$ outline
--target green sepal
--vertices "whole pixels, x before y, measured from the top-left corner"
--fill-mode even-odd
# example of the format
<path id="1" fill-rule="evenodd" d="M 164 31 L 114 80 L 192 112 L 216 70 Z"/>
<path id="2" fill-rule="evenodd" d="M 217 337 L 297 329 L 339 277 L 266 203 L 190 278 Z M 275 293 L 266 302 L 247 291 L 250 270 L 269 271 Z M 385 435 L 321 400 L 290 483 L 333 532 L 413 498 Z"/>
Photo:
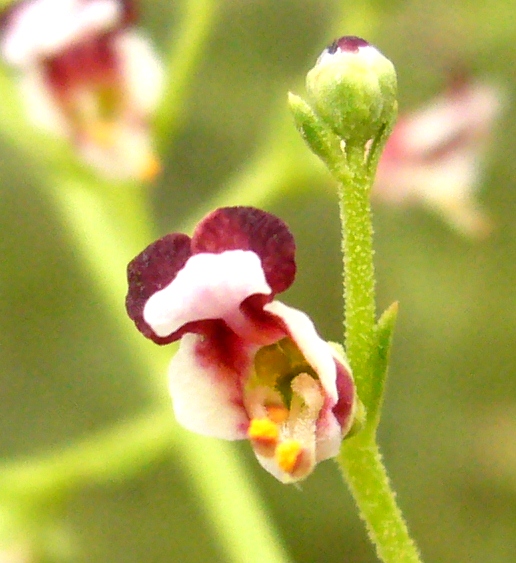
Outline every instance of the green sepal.
<path id="1" fill-rule="evenodd" d="M 369 397 L 367 399 L 367 425 L 376 429 L 379 421 L 380 411 L 383 399 L 384 387 L 387 374 L 394 329 L 396 323 L 398 311 L 398 302 L 394 302 L 391 306 L 387 308 L 381 316 L 375 328 L 376 352 L 372 364 L 373 371 Z"/>
<path id="2" fill-rule="evenodd" d="M 290 92 L 287 99 L 297 128 L 301 135 L 312 151 L 316 155 L 331 168 L 334 163 L 342 158 L 341 142 L 339 138 L 326 123 L 319 118 L 308 104 L 300 97 Z"/>
<path id="3" fill-rule="evenodd" d="M 398 111 L 398 104 L 396 100 L 393 105 L 392 113 L 390 114 L 390 118 L 379 130 L 373 139 L 367 155 L 366 165 L 369 176 L 373 179 L 376 172 L 377 166 L 383 152 L 386 142 L 391 134 L 397 119 Z"/>

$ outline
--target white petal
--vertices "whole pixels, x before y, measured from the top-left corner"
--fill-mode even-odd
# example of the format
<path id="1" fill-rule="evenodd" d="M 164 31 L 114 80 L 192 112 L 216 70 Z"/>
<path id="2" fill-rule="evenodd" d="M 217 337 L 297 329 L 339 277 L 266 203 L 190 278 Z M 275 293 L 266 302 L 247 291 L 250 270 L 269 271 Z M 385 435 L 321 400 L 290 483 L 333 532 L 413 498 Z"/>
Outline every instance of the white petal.
<path id="1" fill-rule="evenodd" d="M 489 233 L 491 227 L 489 219 L 475 200 L 475 192 L 481 178 L 482 156 L 482 146 L 467 145 L 443 156 L 434 162 L 426 163 L 415 162 L 410 159 L 400 161 L 389 168 L 385 168 L 380 164 L 375 190 L 375 196 L 394 204 L 400 204 L 411 201 L 421 201 L 427 204 L 454 228 L 466 235 L 478 237 Z"/>
<path id="2" fill-rule="evenodd" d="M 248 297 L 255 294 L 271 294 L 271 288 L 267 284 L 259 256 L 252 251 L 230 250 L 218 254 L 202 253 L 192 256 L 170 284 L 150 297 L 145 306 L 143 314 L 144 319 L 158 336 L 168 336 L 190 321 L 211 319 L 223 319 L 238 335 L 240 325 L 245 325 L 246 321 L 239 308 L 242 302 Z"/>
<path id="3" fill-rule="evenodd" d="M 132 31 L 127 31 L 119 35 L 116 40 L 116 48 L 121 60 L 123 78 L 125 82 L 126 95 L 132 110 L 145 116 L 149 115 L 156 107 L 162 92 L 163 80 L 163 64 L 154 49 L 150 41 L 139 33 Z"/>
<path id="4" fill-rule="evenodd" d="M 278 465 L 274 457 L 266 457 L 255 452 L 255 455 L 261 466 L 268 472 L 281 482 L 284 483 L 293 483 L 297 480 L 293 478 L 288 474 L 284 472 Z"/>
<path id="5" fill-rule="evenodd" d="M 293 308 L 289 307 L 278 301 L 274 301 L 263 306 L 265 310 L 281 318 L 286 325 L 290 336 L 304 356 L 307 361 L 316 372 L 323 387 L 331 399 L 336 403 L 338 399 L 336 383 L 336 369 L 333 352 L 331 346 L 320 337 L 317 332 L 311 319 L 304 313 Z"/>
<path id="6" fill-rule="evenodd" d="M 34 67 L 30 67 L 23 74 L 20 79 L 20 87 L 23 100 L 26 107 L 27 114 L 34 124 L 61 137 L 65 137 L 69 135 L 69 128 L 59 108 L 46 85 L 44 80 L 38 68 Z"/>
<path id="7" fill-rule="evenodd" d="M 12 65 L 25 65 L 33 63 L 39 58 L 53 54 L 92 32 L 108 29 L 115 25 L 121 14 L 121 8 L 118 0 L 91 0 L 85 3 L 78 0 L 34 0 L 27 2 L 14 13 L 12 19 L 8 24 L 1 44 L 2 56 Z"/>
<path id="8" fill-rule="evenodd" d="M 422 201 L 438 213 L 449 223 L 464 234 L 478 236 L 487 235 L 491 228 L 490 222 L 475 199 L 475 193 L 481 179 L 483 162 L 493 125 L 502 108 L 504 100 L 503 93 L 495 86 L 478 82 L 473 82 L 436 98 L 425 107 L 400 120 L 388 142 L 380 162 L 374 188 L 374 196 L 395 205 L 413 201 Z"/>
<path id="9" fill-rule="evenodd" d="M 403 123 L 404 144 L 409 155 L 415 155 L 437 150 L 448 142 L 460 135 L 463 139 L 462 143 L 473 141 L 478 144 L 480 137 L 488 132 L 501 109 L 502 101 L 502 96 L 498 89 L 488 84 L 474 83 L 454 93 L 443 95 L 437 98 L 424 108 L 407 117 Z"/>
<path id="10" fill-rule="evenodd" d="M 175 415 L 179 423 L 193 432 L 229 440 L 243 439 L 247 437 L 248 417 L 242 404 L 240 381 L 245 374 L 239 374 L 225 367 L 205 362 L 197 346 L 205 344 L 202 336 L 187 334 L 181 339 L 180 346 L 169 367 L 169 387 L 172 398 Z"/>
<path id="11" fill-rule="evenodd" d="M 341 427 L 333 414 L 329 409 L 324 409 L 321 418 L 318 422 L 318 426 L 316 436 L 316 463 L 336 457 L 339 453 L 342 442 L 343 436 L 345 433 Z M 350 420 L 353 420 L 353 416 L 350 416 Z"/>

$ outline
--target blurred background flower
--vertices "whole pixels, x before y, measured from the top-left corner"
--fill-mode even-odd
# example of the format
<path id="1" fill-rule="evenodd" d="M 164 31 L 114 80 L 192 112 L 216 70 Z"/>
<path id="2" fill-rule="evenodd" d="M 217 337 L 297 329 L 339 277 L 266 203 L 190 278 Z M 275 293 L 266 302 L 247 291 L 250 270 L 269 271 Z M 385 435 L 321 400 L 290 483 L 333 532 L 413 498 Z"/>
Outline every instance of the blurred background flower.
<path id="1" fill-rule="evenodd" d="M 161 63 L 149 40 L 131 26 L 137 22 L 133 0 L 22 0 L 12 4 L 3 16 L 0 37 L 1 52 L 5 61 L 19 70 L 20 89 L 28 114 L 34 123 L 51 132 L 70 139 L 86 162 L 110 177 L 120 178 L 152 179 L 159 170 L 159 164 L 153 150 L 150 129 L 151 115 L 157 104 L 161 90 L 162 72 Z"/>
<path id="2" fill-rule="evenodd" d="M 457 230 L 469 236 L 486 236 L 491 230 L 490 221 L 476 200 L 482 178 L 488 144 L 491 139 L 502 104 L 502 94 L 497 86 L 477 81 L 467 76 L 453 75 L 447 89 L 420 109 L 406 115 L 401 115 L 388 141 L 379 164 L 373 195 L 379 200 L 395 205 L 404 205 L 421 202 L 436 211 Z"/>
<path id="3" fill-rule="evenodd" d="M 480 80 L 499 85 L 514 100 L 516 54 L 514 50 L 514 1 L 359 1 L 353 4 L 318 0 L 220 0 L 218 14 L 194 74 L 188 98 L 172 135 L 159 141 L 164 171 L 151 195 L 159 235 L 196 223 L 206 210 L 222 204 L 261 204 L 284 219 L 296 235 L 298 264 L 297 282 L 284 299 L 310 314 L 324 338 L 341 340 L 341 296 L 340 237 L 335 188 L 328 175 L 297 135 L 285 102 L 288 89 L 302 94 L 303 79 L 319 54 L 334 38 L 344 34 L 364 36 L 394 62 L 398 73 L 401 115 L 427 104 L 442 88 L 443 76 L 460 61 Z M 498 448 L 478 450 L 485 435 L 496 441 L 498 430 L 484 434 L 479 430 L 501 412 L 513 413 L 516 400 L 516 317 L 515 294 L 516 265 L 515 110 L 508 104 L 495 134 L 477 196 L 495 228 L 490 237 L 478 242 L 456 235 L 438 216 L 414 206 L 404 212 L 377 202 L 375 213 L 379 306 L 382 310 L 396 298 L 401 304 L 380 434 L 385 460 L 410 526 L 427 562 L 504 563 L 513 561 L 516 548 L 516 487 L 507 480 L 513 471 L 514 443 L 502 438 Z M 2 129 L 0 137 L 0 221 L 2 225 L 0 284 L 0 345 L 2 405 L 1 456 L 39 453 L 65 445 L 155 404 L 157 382 L 135 363 L 132 343 L 118 337 L 119 326 L 104 304 L 46 191 L 40 189 L 38 168 L 11 144 L 11 130 Z M 178 453 L 170 453 L 131 479 L 102 486 L 93 484 L 75 493 L 63 509 L 67 524 L 74 531 L 75 562 L 108 561 L 112 563 L 225 561 Z M 296 563 L 373 563 L 377 559 L 349 498 L 342 494 L 337 467 L 328 460 L 298 489 L 281 485 L 259 468 L 245 444 L 239 449 Z M 183 1 L 141 1 L 141 25 L 161 53 L 168 52 L 171 39 L 181 34 Z M 244 198 L 226 201 L 242 182 L 249 188 Z M 4 125 L 12 107 L 4 106 L 0 123 Z M 219 492 L 231 504 L 232 490 Z M 505 425 L 504 436 L 512 436 L 512 424 Z M 123 318 L 123 295 L 118 315 Z"/>

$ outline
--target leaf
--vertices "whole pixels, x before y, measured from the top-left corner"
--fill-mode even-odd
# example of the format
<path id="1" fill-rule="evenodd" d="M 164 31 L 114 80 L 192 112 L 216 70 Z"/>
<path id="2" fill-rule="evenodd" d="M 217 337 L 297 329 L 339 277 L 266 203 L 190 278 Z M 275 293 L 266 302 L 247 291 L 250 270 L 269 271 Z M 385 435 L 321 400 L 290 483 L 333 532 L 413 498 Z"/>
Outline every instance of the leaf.
<path id="1" fill-rule="evenodd" d="M 300 97 L 290 92 L 288 100 L 290 109 L 293 115 L 297 129 L 312 151 L 328 165 L 331 169 L 334 163 L 342 159 L 342 152 L 340 146 L 340 140 L 326 124 L 317 116 L 309 105 Z"/>
<path id="2" fill-rule="evenodd" d="M 381 316 L 376 326 L 376 356 L 373 363 L 373 375 L 368 407 L 368 420 L 367 424 L 376 428 L 379 421 L 386 377 L 387 375 L 394 330 L 398 312 L 398 302 L 394 302 L 391 306 L 387 308 Z"/>

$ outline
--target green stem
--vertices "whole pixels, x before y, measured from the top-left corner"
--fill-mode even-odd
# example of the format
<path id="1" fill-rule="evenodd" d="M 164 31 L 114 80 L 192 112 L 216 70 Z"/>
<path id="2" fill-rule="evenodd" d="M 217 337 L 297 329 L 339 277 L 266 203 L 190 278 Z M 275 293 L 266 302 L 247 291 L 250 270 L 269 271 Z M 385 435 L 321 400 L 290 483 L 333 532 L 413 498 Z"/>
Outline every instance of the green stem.
<path id="1" fill-rule="evenodd" d="M 141 470 L 142 466 L 150 465 L 153 460 L 162 458 L 164 452 L 171 448 L 174 442 L 174 431 L 178 430 L 170 409 L 153 413 L 122 423 L 89 437 L 78 443 L 54 453 L 43 455 L 38 458 L 31 457 L 4 463 L 0 473 L 0 490 L 2 498 L 6 497 L 29 504 L 47 501 L 55 496 L 65 495 L 80 487 L 85 483 L 110 483 L 121 480 Z"/>
<path id="2" fill-rule="evenodd" d="M 340 210 L 342 227 L 342 245 L 344 264 L 344 298 L 346 333 L 345 332 L 346 352 L 352 367 L 359 397 L 367 408 L 371 387 L 371 362 L 375 341 L 375 285 L 373 257 L 373 230 L 371 217 L 370 198 L 371 180 L 364 169 L 364 151 L 362 146 L 346 146 L 347 156 L 345 166 L 334 172 L 342 184 L 339 191 Z"/>
<path id="3" fill-rule="evenodd" d="M 365 522 L 370 538 L 376 547 L 379 558 L 385 563 L 422 563 L 418 550 L 410 536 L 401 512 L 396 503 L 395 495 L 392 490 L 373 433 L 363 432 L 344 442 L 338 460 L 343 474 L 360 509 L 361 516 Z"/>
<path id="4" fill-rule="evenodd" d="M 206 48 L 207 39 L 212 28 L 219 3 L 214 0 L 183 0 L 181 8 L 184 12 L 180 23 L 174 31 L 172 45 L 167 49 L 166 72 L 166 79 L 163 89 L 163 95 L 155 119 L 155 132 L 158 140 L 161 145 L 173 135 L 180 123 L 184 112 L 185 101 L 188 97 L 186 92 L 191 83 L 201 57 Z"/>
<path id="5" fill-rule="evenodd" d="M 199 494 L 200 507 L 205 513 L 206 519 L 213 528 L 216 538 L 224 550 L 229 561 L 237 563 L 289 563 L 290 559 L 281 542 L 274 528 L 274 523 L 268 515 L 267 510 L 260 497 L 253 481 L 247 478 L 245 469 L 232 444 L 197 435 L 189 435 L 188 448 L 182 450 L 179 462 L 184 464 L 186 473 L 190 476 Z"/>
<path id="6" fill-rule="evenodd" d="M 340 188 L 340 207 L 343 235 L 346 335 L 346 350 L 356 383 L 358 395 L 367 409 L 371 407 L 367 415 L 365 427 L 359 434 L 343 442 L 338 460 L 344 477 L 350 488 L 380 559 L 385 563 L 420 563 L 420 556 L 409 534 L 402 514 L 396 503 L 376 442 L 376 427 L 378 423 L 390 338 L 395 318 L 395 308 L 389 315 L 382 328 L 381 347 L 375 317 L 375 284 L 373 254 L 373 232 L 370 202 L 370 194 L 374 172 L 364 156 L 364 147 L 360 145 L 354 146 L 348 143 L 345 149 L 345 160 L 335 165 L 332 171 L 342 184 Z"/>
<path id="7" fill-rule="evenodd" d="M 80 260 L 79 265 L 101 295 L 118 332 L 125 343 L 134 366 L 148 377 L 156 402 L 169 405 L 169 396 L 164 375 L 172 350 L 157 347 L 142 337 L 124 313 L 124 300 L 127 289 L 126 268 L 129 261 L 154 239 L 152 215 L 149 208 L 148 187 L 129 184 L 110 186 L 106 184 L 90 185 L 73 178 L 57 178 L 46 186 L 45 194 L 49 196 L 57 217 L 70 238 Z"/>
<path id="8" fill-rule="evenodd" d="M 214 535 L 228 560 L 237 563 L 288 563 L 289 559 L 270 522 L 266 517 L 266 511 L 253 483 L 247 478 L 245 469 L 231 444 L 183 432 L 173 418 L 172 409 L 168 407 L 112 427 L 56 453 L 4 463 L 0 472 L 0 500 L 6 505 L 24 508 L 32 514 L 39 514 L 38 508 L 57 498 L 61 498 L 86 483 L 104 484 L 122 481 L 173 451 L 200 498 L 199 507 L 205 512 L 205 520 L 212 526 Z"/>

